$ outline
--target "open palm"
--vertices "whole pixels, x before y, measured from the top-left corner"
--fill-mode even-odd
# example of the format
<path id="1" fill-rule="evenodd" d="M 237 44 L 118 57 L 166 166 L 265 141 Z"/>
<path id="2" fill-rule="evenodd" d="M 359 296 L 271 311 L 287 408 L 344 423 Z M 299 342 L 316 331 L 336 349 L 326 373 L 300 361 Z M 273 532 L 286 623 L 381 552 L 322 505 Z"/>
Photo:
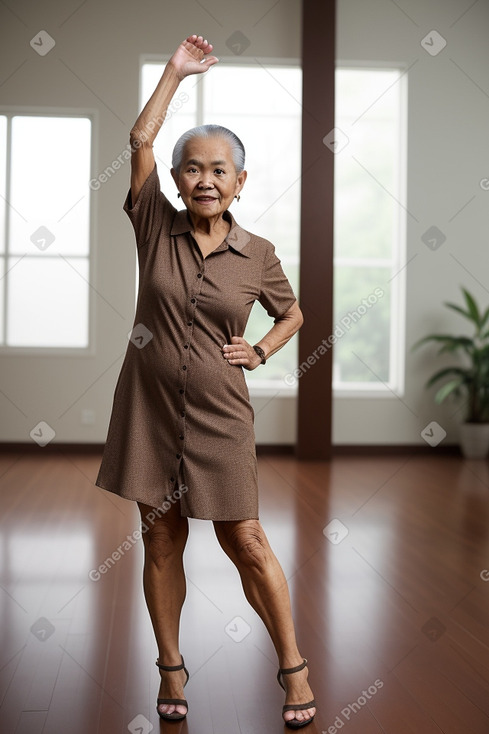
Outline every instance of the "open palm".
<path id="1" fill-rule="evenodd" d="M 189 75 L 201 73 L 205 72 L 214 64 L 219 60 L 214 56 L 207 56 L 213 51 L 213 46 L 201 36 L 193 35 L 182 42 L 172 57 L 170 61 L 176 70 L 179 77 L 182 79 Z"/>

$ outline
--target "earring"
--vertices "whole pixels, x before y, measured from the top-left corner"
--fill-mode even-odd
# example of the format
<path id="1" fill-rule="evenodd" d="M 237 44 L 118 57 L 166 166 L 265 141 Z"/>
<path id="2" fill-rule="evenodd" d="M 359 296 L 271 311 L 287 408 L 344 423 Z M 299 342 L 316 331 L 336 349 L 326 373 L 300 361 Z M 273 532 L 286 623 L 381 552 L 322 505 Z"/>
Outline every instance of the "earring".
<path id="1" fill-rule="evenodd" d="M 177 198 L 181 198 L 181 193 L 179 192 L 178 191 Z"/>
<path id="2" fill-rule="evenodd" d="M 240 196 L 239 194 L 236 196 L 235 197 L 239 203 L 240 199 Z"/>

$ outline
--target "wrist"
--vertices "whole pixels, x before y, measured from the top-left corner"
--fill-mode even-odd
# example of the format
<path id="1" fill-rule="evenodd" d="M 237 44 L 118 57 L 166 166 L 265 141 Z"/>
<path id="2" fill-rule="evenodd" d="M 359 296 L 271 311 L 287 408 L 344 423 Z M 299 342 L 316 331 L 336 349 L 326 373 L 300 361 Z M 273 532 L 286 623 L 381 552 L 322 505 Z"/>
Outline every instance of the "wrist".
<path id="1" fill-rule="evenodd" d="M 173 81 L 178 84 L 182 81 L 184 77 L 181 73 L 178 68 L 174 63 L 172 57 L 167 63 L 165 67 L 165 71 L 168 76 L 172 77 Z"/>
<path id="2" fill-rule="evenodd" d="M 265 353 L 263 349 L 258 345 L 254 345 L 253 348 L 255 352 L 260 359 L 260 364 L 265 365 L 266 363 L 267 358 Z"/>

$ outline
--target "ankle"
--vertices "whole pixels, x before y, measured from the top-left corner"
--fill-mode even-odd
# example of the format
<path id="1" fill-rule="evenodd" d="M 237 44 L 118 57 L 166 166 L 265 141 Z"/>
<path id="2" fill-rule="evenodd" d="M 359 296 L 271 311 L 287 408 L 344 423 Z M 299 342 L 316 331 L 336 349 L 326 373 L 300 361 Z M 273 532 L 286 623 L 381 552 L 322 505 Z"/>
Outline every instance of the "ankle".
<path id="1" fill-rule="evenodd" d="M 166 651 L 159 654 L 156 663 L 168 667 L 174 667 L 182 665 L 183 659 L 182 654 L 178 651 Z"/>
<path id="2" fill-rule="evenodd" d="M 296 654 L 285 655 L 281 658 L 279 660 L 280 669 L 284 669 L 287 670 L 296 668 L 302 665 L 305 659 L 298 653 L 294 653 Z M 304 670 L 307 666 L 307 662 L 304 668 Z"/>

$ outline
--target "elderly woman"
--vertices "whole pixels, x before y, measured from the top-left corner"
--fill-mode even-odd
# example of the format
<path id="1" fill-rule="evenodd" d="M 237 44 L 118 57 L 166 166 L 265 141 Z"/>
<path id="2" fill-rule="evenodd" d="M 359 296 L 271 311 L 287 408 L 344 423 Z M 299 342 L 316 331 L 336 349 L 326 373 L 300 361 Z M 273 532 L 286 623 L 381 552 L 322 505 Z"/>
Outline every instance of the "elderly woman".
<path id="1" fill-rule="evenodd" d="M 177 212 L 161 191 L 152 146 L 179 83 L 187 76 L 206 72 L 218 59 L 210 55 L 213 46 L 196 34 L 183 41 L 170 59 L 156 89 L 131 130 L 131 182 L 124 208 L 133 224 L 138 248 L 139 290 L 135 323 L 115 391 L 113 409 L 97 485 L 139 503 L 145 548 L 144 591 L 157 642 L 161 682 L 156 708 L 161 719 L 182 720 L 189 709 L 182 692 L 189 676 L 179 649 L 179 621 L 186 590 L 182 557 L 188 534 L 188 517 L 212 520 L 218 541 L 238 569 L 246 597 L 266 625 L 279 659 L 278 681 L 287 693 L 282 716 L 287 726 L 297 730 L 313 721 L 316 706 L 307 679 L 307 662 L 298 652 L 286 580 L 258 519 L 257 471 L 252 412 L 243 371 L 256 369 L 289 341 L 303 323 L 301 311 L 271 243 L 240 228 L 228 210 L 234 198 L 238 198 L 246 180 L 243 145 L 234 133 L 217 125 L 206 125 L 186 132 L 175 145 L 171 173 L 186 209 Z M 272 329 L 253 347 L 242 337 L 254 300 L 258 300 L 274 320 Z"/>

